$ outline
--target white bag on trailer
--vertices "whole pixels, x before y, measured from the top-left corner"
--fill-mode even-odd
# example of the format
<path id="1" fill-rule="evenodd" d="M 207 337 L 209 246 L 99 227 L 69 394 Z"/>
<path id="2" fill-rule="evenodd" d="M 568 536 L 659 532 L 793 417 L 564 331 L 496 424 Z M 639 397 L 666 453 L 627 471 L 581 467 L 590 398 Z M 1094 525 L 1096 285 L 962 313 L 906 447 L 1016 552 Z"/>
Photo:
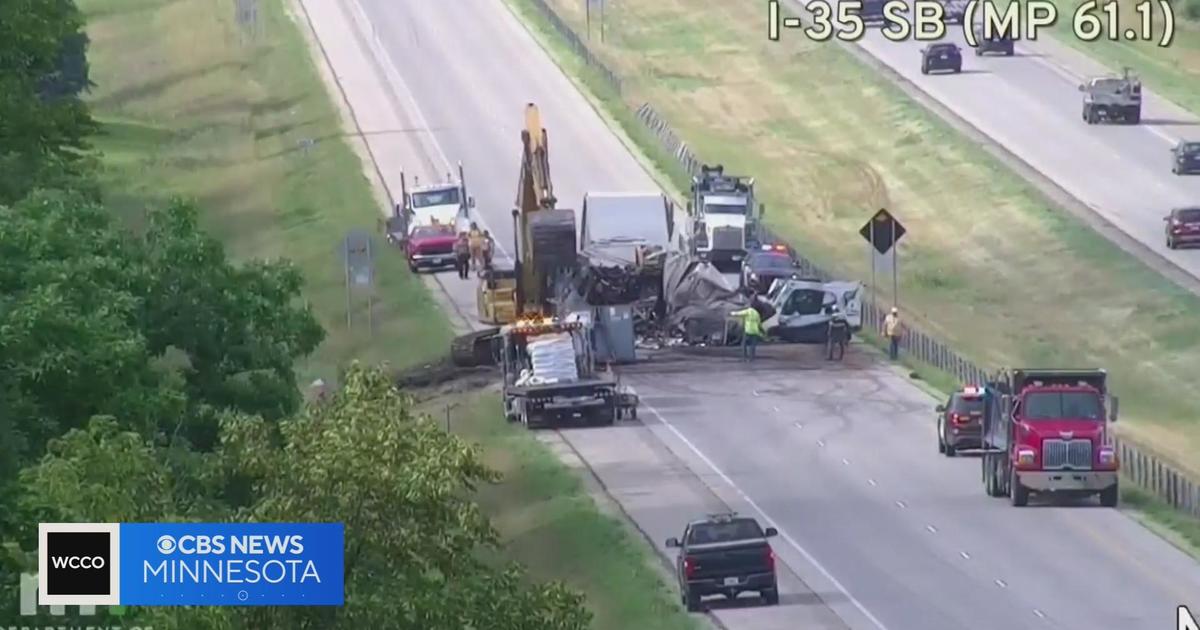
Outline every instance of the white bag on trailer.
<path id="1" fill-rule="evenodd" d="M 565 333 L 556 333 L 538 336 L 528 341 L 526 346 L 532 365 L 533 376 L 530 380 L 534 383 L 547 383 L 570 382 L 580 379 L 572 335 Z"/>

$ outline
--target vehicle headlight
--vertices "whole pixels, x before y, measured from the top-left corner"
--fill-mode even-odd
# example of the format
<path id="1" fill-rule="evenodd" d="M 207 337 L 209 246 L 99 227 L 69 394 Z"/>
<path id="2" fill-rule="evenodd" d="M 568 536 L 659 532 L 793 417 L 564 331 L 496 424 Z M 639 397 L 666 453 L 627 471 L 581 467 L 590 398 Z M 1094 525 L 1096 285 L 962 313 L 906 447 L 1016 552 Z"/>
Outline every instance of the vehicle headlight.
<path id="1" fill-rule="evenodd" d="M 1101 465 L 1110 466 L 1115 465 L 1117 459 L 1115 450 L 1111 447 L 1106 446 L 1100 448 L 1098 454 L 1098 460 Z"/>
<path id="2" fill-rule="evenodd" d="M 1034 449 L 1026 447 L 1020 447 L 1017 452 L 1017 463 L 1020 465 L 1032 465 L 1036 457 L 1036 452 Z"/>

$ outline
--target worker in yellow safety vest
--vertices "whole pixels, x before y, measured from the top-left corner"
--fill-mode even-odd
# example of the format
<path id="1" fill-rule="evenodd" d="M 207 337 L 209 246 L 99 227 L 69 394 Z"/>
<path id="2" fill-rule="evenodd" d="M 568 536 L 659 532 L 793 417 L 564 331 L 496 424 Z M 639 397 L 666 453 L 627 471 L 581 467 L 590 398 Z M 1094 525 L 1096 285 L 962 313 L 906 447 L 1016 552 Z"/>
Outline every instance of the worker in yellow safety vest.
<path id="1" fill-rule="evenodd" d="M 889 343 L 889 355 L 892 360 L 898 359 L 900 341 L 903 333 L 903 326 L 899 316 L 897 307 L 892 307 L 889 314 L 885 318 L 883 325 L 883 333 Z"/>
<path id="2" fill-rule="evenodd" d="M 746 308 L 732 312 L 732 316 L 741 318 L 743 323 L 742 348 L 743 360 L 752 362 L 755 358 L 757 345 L 763 336 L 760 313 L 751 305 Z"/>

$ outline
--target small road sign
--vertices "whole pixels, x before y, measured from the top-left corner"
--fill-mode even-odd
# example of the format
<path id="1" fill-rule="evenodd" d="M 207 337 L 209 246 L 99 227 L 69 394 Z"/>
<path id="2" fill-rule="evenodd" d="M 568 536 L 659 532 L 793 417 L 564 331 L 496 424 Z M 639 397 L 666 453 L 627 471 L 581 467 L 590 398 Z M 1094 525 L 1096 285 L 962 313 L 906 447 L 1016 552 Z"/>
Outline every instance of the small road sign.
<path id="1" fill-rule="evenodd" d="M 886 254 L 902 238 L 906 231 L 902 224 L 885 209 L 880 209 L 859 231 L 860 235 L 871 244 L 881 254 Z"/>

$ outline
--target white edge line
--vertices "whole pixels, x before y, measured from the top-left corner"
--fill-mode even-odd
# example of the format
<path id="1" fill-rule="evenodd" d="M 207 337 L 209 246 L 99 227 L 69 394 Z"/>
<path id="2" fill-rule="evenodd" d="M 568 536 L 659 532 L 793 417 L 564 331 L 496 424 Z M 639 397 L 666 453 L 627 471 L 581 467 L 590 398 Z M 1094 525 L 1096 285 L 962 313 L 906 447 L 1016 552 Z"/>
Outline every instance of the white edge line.
<path id="1" fill-rule="evenodd" d="M 717 466 L 684 435 L 651 405 L 641 402 L 644 406 L 730 487 L 755 511 L 778 530 L 780 537 L 806 559 L 813 566 L 841 593 L 847 598 L 856 609 L 880 630 L 888 630 L 886 626 L 877 618 L 858 600 L 822 565 L 811 554 L 786 532 L 784 528 L 743 491 Z"/>

